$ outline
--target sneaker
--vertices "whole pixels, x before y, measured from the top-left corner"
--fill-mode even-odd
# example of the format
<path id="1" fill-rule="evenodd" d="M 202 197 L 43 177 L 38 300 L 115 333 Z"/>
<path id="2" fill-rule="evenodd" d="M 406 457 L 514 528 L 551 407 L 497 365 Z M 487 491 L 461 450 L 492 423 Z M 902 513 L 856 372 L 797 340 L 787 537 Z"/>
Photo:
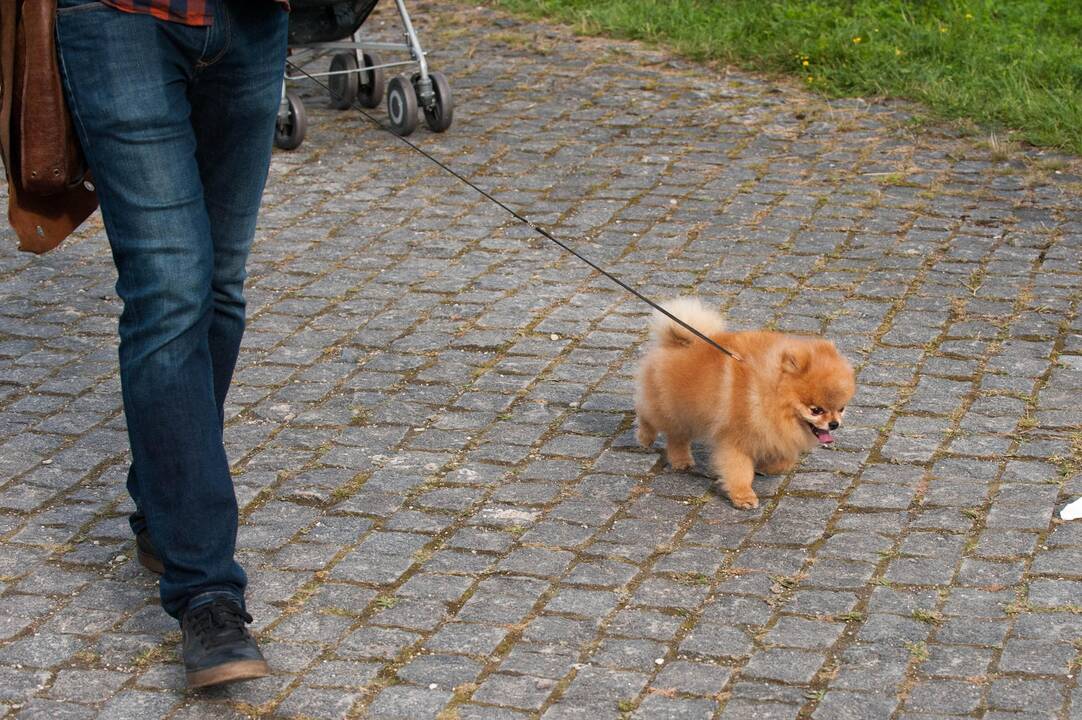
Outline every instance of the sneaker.
<path id="1" fill-rule="evenodd" d="M 147 530 L 143 530 L 136 535 L 136 540 L 137 558 L 140 564 L 153 573 L 161 575 L 164 571 L 164 567 L 161 559 L 158 555 L 151 541 Z"/>
<path id="2" fill-rule="evenodd" d="M 181 620 L 183 639 L 183 654 L 188 686 L 194 688 L 263 677 L 269 674 L 269 667 L 245 624 L 252 622 L 252 617 L 227 597 L 217 596 L 212 601 L 185 612 Z"/>

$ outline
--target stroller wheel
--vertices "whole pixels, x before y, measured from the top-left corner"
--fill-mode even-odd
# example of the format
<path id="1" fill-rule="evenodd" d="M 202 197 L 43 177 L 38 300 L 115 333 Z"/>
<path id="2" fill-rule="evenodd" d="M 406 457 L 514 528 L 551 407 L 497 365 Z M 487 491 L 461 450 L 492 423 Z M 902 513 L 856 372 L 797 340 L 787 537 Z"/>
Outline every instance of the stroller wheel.
<path id="1" fill-rule="evenodd" d="M 364 52 L 363 59 L 365 69 L 361 72 L 358 93 L 358 98 L 362 106 L 366 108 L 374 108 L 378 107 L 384 95 L 385 87 L 383 68 L 377 66 L 381 64 L 381 59 L 374 53 Z"/>
<path id="2" fill-rule="evenodd" d="M 412 133 L 416 127 L 418 119 L 418 104 L 416 94 L 412 84 L 406 76 L 400 75 L 391 79 L 387 91 L 387 108 L 392 129 L 397 135 L 406 136 Z"/>
<path id="3" fill-rule="evenodd" d="M 423 111 L 427 125 L 433 132 L 442 133 L 451 126 L 453 118 L 453 96 L 446 76 L 440 72 L 432 72 L 428 74 L 432 85 L 433 99 L 429 106 L 423 107 Z M 419 75 L 416 75 L 414 81 L 419 81 Z"/>
<path id="4" fill-rule="evenodd" d="M 304 106 L 298 94 L 289 90 L 285 98 L 287 107 L 280 110 L 277 121 L 274 141 L 277 147 L 286 150 L 296 149 L 303 141 L 307 128 L 307 120 Z"/>
<path id="5" fill-rule="evenodd" d="M 330 107 L 337 109 L 346 109 L 350 107 L 357 96 L 360 82 L 356 57 L 350 51 L 334 55 L 330 64 L 330 72 L 339 74 L 331 74 L 328 78 L 328 83 L 330 98 Z"/>

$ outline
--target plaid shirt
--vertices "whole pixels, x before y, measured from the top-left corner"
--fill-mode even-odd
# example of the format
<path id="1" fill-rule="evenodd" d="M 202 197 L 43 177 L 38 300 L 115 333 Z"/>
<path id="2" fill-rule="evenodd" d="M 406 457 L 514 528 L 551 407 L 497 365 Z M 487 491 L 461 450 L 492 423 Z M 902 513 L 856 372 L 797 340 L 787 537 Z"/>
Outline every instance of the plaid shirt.
<path id="1" fill-rule="evenodd" d="M 193 26 L 207 26 L 212 24 L 212 11 L 209 4 L 217 0 L 101 0 L 106 4 L 122 11 L 140 13 L 147 13 L 162 20 L 171 21 Z M 289 5 L 288 0 L 275 0 L 288 9 Z"/>

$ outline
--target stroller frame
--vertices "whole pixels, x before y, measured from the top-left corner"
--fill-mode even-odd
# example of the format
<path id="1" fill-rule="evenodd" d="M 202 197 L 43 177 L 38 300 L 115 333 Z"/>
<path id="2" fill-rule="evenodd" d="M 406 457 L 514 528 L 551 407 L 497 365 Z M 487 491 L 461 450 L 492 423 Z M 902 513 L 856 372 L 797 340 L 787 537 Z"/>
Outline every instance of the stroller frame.
<path id="1" fill-rule="evenodd" d="M 333 50 L 341 50 L 352 51 L 357 61 L 357 69 L 337 70 L 329 70 L 324 73 L 309 73 L 305 75 L 292 75 L 286 73 L 286 80 L 301 80 L 359 73 L 361 82 L 366 80 L 367 70 L 378 68 L 404 67 L 416 64 L 421 75 L 418 99 L 423 107 L 430 107 L 433 101 L 432 80 L 428 75 L 428 63 L 424 60 L 425 52 L 409 17 L 404 0 L 395 0 L 403 27 L 406 42 L 362 42 L 360 38 L 360 27 L 354 30 L 351 39 L 326 42 L 307 42 L 291 45 L 290 50 L 309 51 L 302 56 Z M 366 50 L 404 50 L 409 52 L 410 60 L 366 66 L 362 54 Z"/>
<path id="2" fill-rule="evenodd" d="M 328 71 L 285 72 L 284 81 L 293 81 L 327 78 L 330 90 L 332 106 L 344 109 L 350 106 L 359 90 L 363 91 L 361 104 L 367 107 L 376 107 L 383 92 L 383 71 L 416 66 L 416 72 L 409 78 L 403 75 L 392 78 L 387 89 L 387 102 L 392 130 L 401 135 L 409 135 L 416 126 L 418 108 L 433 131 L 442 132 L 451 124 L 453 104 L 449 85 L 442 73 L 430 72 L 425 51 L 415 30 L 404 0 L 394 0 L 402 26 L 403 43 L 362 40 L 362 26 L 368 14 L 346 39 L 312 42 L 291 42 L 289 51 L 297 60 L 296 65 L 325 53 L 336 53 Z M 275 142 L 281 148 L 292 149 L 300 145 L 306 130 L 306 117 L 299 96 L 287 90 L 283 81 L 282 98 Z M 370 51 L 408 52 L 409 60 L 382 62 L 376 54 Z"/>

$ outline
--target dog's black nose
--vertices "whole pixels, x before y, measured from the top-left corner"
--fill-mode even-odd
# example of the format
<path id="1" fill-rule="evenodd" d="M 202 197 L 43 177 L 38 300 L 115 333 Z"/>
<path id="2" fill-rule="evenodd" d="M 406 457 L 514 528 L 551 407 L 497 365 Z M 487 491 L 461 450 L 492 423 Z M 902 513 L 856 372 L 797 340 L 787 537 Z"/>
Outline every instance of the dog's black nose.
<path id="1" fill-rule="evenodd" d="M 829 430 L 833 430 L 837 429 L 839 425 L 839 421 L 831 421 L 829 424 Z"/>

